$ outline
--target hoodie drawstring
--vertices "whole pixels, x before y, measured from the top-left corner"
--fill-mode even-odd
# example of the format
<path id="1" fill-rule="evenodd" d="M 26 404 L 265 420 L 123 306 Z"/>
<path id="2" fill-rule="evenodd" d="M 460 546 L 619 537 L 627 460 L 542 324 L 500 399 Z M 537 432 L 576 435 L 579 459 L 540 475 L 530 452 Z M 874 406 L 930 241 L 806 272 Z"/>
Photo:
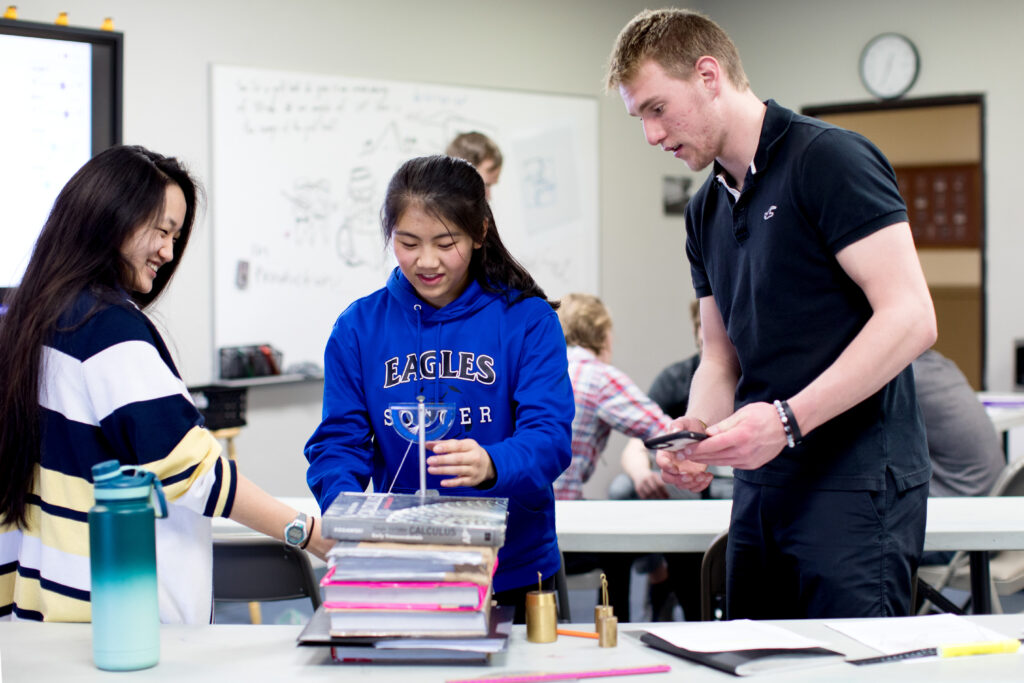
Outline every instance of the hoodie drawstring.
<path id="1" fill-rule="evenodd" d="M 417 391 L 418 395 L 424 395 L 424 379 L 419 359 L 422 346 L 422 304 L 415 304 L 413 307 L 416 314 L 416 341 L 415 346 L 417 361 L 417 375 L 419 382 L 419 387 Z"/>

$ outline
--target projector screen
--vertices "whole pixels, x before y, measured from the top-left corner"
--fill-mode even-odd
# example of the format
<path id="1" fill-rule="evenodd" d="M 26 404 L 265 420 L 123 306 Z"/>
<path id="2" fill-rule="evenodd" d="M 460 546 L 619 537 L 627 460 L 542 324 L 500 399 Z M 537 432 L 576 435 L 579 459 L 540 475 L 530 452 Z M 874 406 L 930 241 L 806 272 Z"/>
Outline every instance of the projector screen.
<path id="1" fill-rule="evenodd" d="M 14 287 L 19 283 L 39 232 L 59 191 L 75 171 L 96 153 L 121 141 L 122 33 L 54 26 L 13 20 L 0 20 L 0 98 L 4 102 L 0 113 L 0 189 L 0 288 Z"/>

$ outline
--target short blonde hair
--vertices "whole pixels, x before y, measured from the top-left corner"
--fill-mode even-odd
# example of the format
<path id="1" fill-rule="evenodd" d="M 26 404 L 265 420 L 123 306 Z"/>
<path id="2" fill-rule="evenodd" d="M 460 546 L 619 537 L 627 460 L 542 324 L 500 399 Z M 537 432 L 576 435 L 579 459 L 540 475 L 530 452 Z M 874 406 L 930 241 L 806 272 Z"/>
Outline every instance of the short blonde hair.
<path id="1" fill-rule="evenodd" d="M 728 78 L 738 90 L 747 90 L 749 84 L 736 46 L 720 26 L 702 14 L 689 10 L 667 8 L 656 10 L 644 10 L 633 18 L 622 30 L 617 38 L 608 62 L 606 77 L 606 89 L 612 90 L 633 80 L 644 62 L 653 59 L 669 76 L 686 81 L 692 76 L 697 60 L 704 56 L 714 57 L 724 68 Z"/>
<path id="2" fill-rule="evenodd" d="M 489 160 L 494 163 L 495 168 L 501 168 L 503 163 L 503 157 L 499 147 L 492 139 L 481 133 L 473 131 L 459 134 L 451 141 L 446 150 L 446 154 L 452 157 L 466 160 L 475 167 L 480 168 L 483 163 Z"/>
<path id="3" fill-rule="evenodd" d="M 570 293 L 561 298 L 558 316 L 568 345 L 576 345 L 587 349 L 596 354 L 600 354 L 607 344 L 609 334 L 612 328 L 612 319 L 609 311 L 598 297 L 583 293 Z"/>

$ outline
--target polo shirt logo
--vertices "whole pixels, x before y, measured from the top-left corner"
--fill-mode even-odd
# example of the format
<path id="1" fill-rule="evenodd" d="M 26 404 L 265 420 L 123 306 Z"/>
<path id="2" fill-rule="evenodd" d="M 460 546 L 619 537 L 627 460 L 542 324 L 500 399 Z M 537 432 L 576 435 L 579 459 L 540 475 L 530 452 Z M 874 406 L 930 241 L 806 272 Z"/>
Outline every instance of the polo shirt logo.
<path id="1" fill-rule="evenodd" d="M 774 216 L 775 209 L 779 208 L 775 205 L 771 205 L 767 211 L 763 215 L 764 220 L 766 221 L 770 219 Z"/>

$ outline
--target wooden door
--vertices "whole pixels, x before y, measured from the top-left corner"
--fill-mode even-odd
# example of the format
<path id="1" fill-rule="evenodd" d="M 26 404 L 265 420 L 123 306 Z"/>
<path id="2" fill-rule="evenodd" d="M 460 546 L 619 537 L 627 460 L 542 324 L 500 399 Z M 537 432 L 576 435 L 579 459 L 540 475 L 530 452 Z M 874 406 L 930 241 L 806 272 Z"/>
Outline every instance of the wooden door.
<path id="1" fill-rule="evenodd" d="M 971 96 L 806 108 L 803 112 L 865 135 L 881 148 L 893 165 L 906 205 L 917 248 L 935 305 L 939 334 L 934 348 L 956 362 L 976 391 L 984 388 L 985 312 L 984 251 L 983 102 L 981 96 Z"/>

